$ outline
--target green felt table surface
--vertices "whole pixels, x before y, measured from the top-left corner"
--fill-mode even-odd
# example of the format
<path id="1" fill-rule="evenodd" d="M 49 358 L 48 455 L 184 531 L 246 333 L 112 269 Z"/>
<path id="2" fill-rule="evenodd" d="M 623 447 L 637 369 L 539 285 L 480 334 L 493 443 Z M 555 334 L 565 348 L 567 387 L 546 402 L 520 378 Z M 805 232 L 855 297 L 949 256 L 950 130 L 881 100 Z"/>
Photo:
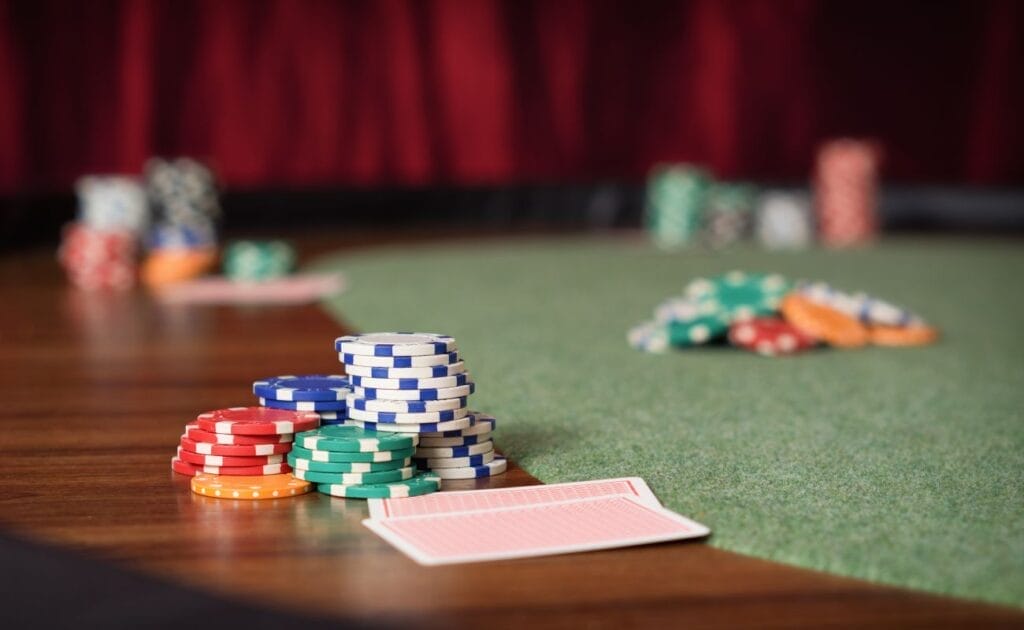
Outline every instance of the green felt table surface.
<path id="1" fill-rule="evenodd" d="M 328 311 L 363 331 L 412 330 L 441 332 L 455 336 L 478 386 L 470 406 L 499 416 L 497 440 L 505 452 L 545 483 L 636 474 L 646 479 L 666 505 L 713 528 L 709 544 L 778 561 L 886 583 L 1020 606 L 1024 597 L 1024 242 L 1010 239 L 896 238 L 862 250 L 773 253 L 751 248 L 728 252 L 659 252 L 637 235 L 445 242 L 328 256 L 313 265 L 345 270 L 350 290 L 327 304 Z M 800 356 L 772 360 L 722 345 L 653 356 L 632 350 L 625 342 L 627 328 L 650 317 L 653 308 L 692 279 L 733 269 L 779 272 L 791 278 L 822 279 L 840 288 L 863 290 L 911 308 L 942 329 L 943 339 L 935 346 L 915 348 L 822 349 Z"/>

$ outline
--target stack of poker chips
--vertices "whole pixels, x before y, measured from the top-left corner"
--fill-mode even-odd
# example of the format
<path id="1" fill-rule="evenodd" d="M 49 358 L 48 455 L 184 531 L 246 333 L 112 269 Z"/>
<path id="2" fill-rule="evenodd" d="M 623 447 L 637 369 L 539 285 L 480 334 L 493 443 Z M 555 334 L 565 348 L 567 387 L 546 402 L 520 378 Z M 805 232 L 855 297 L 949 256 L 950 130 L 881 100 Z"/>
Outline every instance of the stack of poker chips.
<path id="1" fill-rule="evenodd" d="M 296 258 L 295 250 L 287 243 L 279 240 L 259 241 L 242 240 L 233 242 L 226 247 L 223 257 L 223 270 L 225 277 L 238 282 L 259 282 L 286 276 L 293 270 Z"/>
<path id="2" fill-rule="evenodd" d="M 806 193 L 792 192 L 775 190 L 762 193 L 757 200 L 755 232 L 759 243 L 767 249 L 793 249 L 806 248 L 813 243 L 814 235 L 810 199 Z"/>
<path id="3" fill-rule="evenodd" d="M 750 231 L 754 206 L 755 192 L 753 186 L 742 184 L 716 183 L 710 189 L 705 210 L 703 233 L 704 242 L 713 249 L 725 248 L 745 239 Z"/>
<path id="4" fill-rule="evenodd" d="M 145 173 L 147 195 L 155 216 L 155 224 L 148 238 L 149 253 L 142 267 L 142 280 L 150 286 L 160 286 L 187 280 L 207 272 L 217 263 L 215 222 L 220 212 L 216 186 L 212 172 L 200 163 L 186 158 L 180 158 L 171 162 L 155 158 L 147 163 Z"/>
<path id="5" fill-rule="evenodd" d="M 505 458 L 495 454 L 491 434 L 496 422 L 492 417 L 468 409 L 468 398 L 476 389 L 452 337 L 428 333 L 373 333 L 339 337 L 334 344 L 349 376 L 353 391 L 348 397 L 348 424 L 379 433 L 392 433 L 418 436 L 419 444 L 414 462 L 422 470 L 429 470 L 443 479 L 477 478 L 503 474 L 507 466 Z"/>
<path id="6" fill-rule="evenodd" d="M 201 473 L 230 476 L 258 476 L 283 474 L 291 471 L 284 458 L 291 451 L 295 433 L 319 427 L 320 421 L 318 414 L 257 407 L 235 407 L 201 413 L 195 421 L 186 425 L 175 456 L 171 461 L 172 471 L 192 477 Z"/>
<path id="7" fill-rule="evenodd" d="M 304 432 L 297 435 L 295 445 L 288 457 L 295 479 L 315 483 L 319 492 L 333 496 L 351 498 L 398 498 L 430 493 L 441 489 L 441 480 L 438 475 L 427 472 L 417 472 L 412 460 L 418 441 L 418 435 L 369 431 L 352 425 L 334 425 Z"/>
<path id="8" fill-rule="evenodd" d="M 259 399 L 260 405 L 268 408 L 316 413 L 320 418 L 322 425 L 343 424 L 347 417 L 347 406 L 346 399 L 352 390 L 347 377 L 343 375 L 285 375 L 254 381 L 252 388 L 253 392 Z"/>
<path id="9" fill-rule="evenodd" d="M 77 180 L 76 187 L 79 203 L 78 219 L 64 228 L 58 259 L 67 272 L 70 281 L 76 286 L 86 289 L 127 289 L 134 285 L 136 276 L 137 244 L 140 235 L 148 223 L 148 210 L 144 190 L 136 179 L 123 176 L 87 176 Z"/>
<path id="10" fill-rule="evenodd" d="M 818 153 L 814 181 L 815 204 L 821 240 L 824 245 L 832 247 L 843 247 L 865 243 L 874 238 L 877 230 L 876 210 L 880 151 L 876 143 L 850 139 L 837 139 L 823 144 Z"/>
<path id="11" fill-rule="evenodd" d="M 646 224 L 652 239 L 657 246 L 664 249 L 678 249 L 687 246 L 697 239 L 703 220 L 703 214 L 711 178 L 703 169 L 683 164 L 657 166 L 651 171 L 646 187 Z"/>
<path id="12" fill-rule="evenodd" d="M 670 298 L 656 308 L 654 320 L 636 326 L 627 332 L 627 341 L 636 349 L 652 353 L 663 353 L 670 349 L 704 345 L 726 339 L 734 346 L 765 356 L 793 355 L 822 345 L 840 348 L 856 348 L 871 344 L 881 346 L 913 346 L 933 343 L 939 336 L 938 330 L 910 311 L 864 293 L 846 293 L 821 282 L 803 282 L 795 284 L 776 274 L 756 274 L 734 271 L 714 278 L 694 280 L 686 286 L 682 295 Z"/>

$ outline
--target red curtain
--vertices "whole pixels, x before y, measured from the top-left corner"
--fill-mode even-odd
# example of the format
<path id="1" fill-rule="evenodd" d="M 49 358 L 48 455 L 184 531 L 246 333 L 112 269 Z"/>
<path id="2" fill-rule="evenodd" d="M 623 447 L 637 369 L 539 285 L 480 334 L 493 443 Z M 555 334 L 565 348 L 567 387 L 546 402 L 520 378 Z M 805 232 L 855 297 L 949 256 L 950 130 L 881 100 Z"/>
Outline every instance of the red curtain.
<path id="1" fill-rule="evenodd" d="M 690 2 L 587 2 L 576 0 L 381 0 L 377 1 L 223 0 L 0 1 L 0 192 L 66 188 L 82 172 L 137 171 L 147 155 L 194 155 L 212 162 L 228 185 L 243 187 L 337 184 L 467 184 L 640 177 L 654 161 L 677 160 L 704 162 L 723 177 L 794 179 L 806 177 L 817 142 L 839 133 L 879 138 L 886 148 L 885 175 L 903 181 L 1018 183 L 1024 181 L 1024 6 L 1012 0 L 985 2 L 820 2 L 812 0 L 697 0 Z"/>

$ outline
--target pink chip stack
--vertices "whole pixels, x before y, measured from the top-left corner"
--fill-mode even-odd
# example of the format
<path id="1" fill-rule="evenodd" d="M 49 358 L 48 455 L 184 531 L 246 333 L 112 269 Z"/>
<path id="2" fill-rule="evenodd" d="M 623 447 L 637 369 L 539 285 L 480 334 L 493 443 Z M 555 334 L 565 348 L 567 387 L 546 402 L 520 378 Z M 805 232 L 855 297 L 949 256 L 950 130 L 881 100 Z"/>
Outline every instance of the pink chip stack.
<path id="1" fill-rule="evenodd" d="M 877 144 L 869 141 L 849 139 L 839 139 L 826 142 L 819 150 L 814 181 L 815 203 L 821 242 L 828 247 L 843 247 L 859 245 L 873 240 L 878 230 L 877 209 L 878 176 L 881 152 Z"/>
<path id="2" fill-rule="evenodd" d="M 58 258 L 73 284 L 84 289 L 126 289 L 134 285 L 136 272 L 136 235 L 126 230 L 102 230 L 91 227 L 82 222 L 75 222 L 65 226 Z"/>

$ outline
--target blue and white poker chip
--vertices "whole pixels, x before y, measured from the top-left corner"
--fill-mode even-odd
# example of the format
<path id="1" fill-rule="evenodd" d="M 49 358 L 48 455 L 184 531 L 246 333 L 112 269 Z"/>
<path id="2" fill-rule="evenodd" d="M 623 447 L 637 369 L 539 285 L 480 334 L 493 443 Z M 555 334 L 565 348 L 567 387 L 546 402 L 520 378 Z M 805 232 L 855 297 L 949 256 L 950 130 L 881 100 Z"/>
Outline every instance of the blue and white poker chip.
<path id="1" fill-rule="evenodd" d="M 346 397 L 351 391 L 349 379 L 343 375 L 284 375 L 260 380 L 253 382 L 253 393 L 257 396 L 268 399 L 283 401 L 344 401 Z"/>
<path id="2" fill-rule="evenodd" d="M 259 402 L 261 406 L 278 409 L 282 409 L 296 411 L 311 411 L 315 412 L 336 411 L 343 411 L 347 410 L 347 405 L 344 400 L 338 401 L 284 401 L 260 397 Z"/>
<path id="3" fill-rule="evenodd" d="M 426 447 L 457 447 L 468 446 L 491 441 L 493 434 L 489 432 L 472 435 L 445 437 L 420 437 L 420 445 Z M 453 431 L 453 433 L 458 433 L 458 431 Z"/>
<path id="4" fill-rule="evenodd" d="M 504 456 L 495 456 L 493 460 L 484 465 L 458 468 L 438 468 L 431 470 L 442 479 L 468 479 L 488 477 L 502 474 L 506 472 L 507 468 L 507 461 Z"/>
<path id="5" fill-rule="evenodd" d="M 382 389 L 374 387 L 353 386 L 353 395 L 370 400 L 409 401 L 429 401 L 442 400 L 465 397 L 475 392 L 475 383 L 471 381 L 458 387 L 411 389 L 404 390 L 398 389 Z"/>
<path id="6" fill-rule="evenodd" d="M 402 413 L 353 409 L 348 409 L 348 416 L 350 420 L 387 424 L 415 424 L 448 422 L 464 417 L 468 414 L 468 409 L 464 408 L 417 413 Z"/>
<path id="7" fill-rule="evenodd" d="M 923 319 L 910 311 L 861 292 L 850 294 L 837 289 L 824 282 L 803 282 L 796 287 L 799 293 L 812 301 L 835 309 L 866 324 L 900 327 L 923 324 Z"/>
<path id="8" fill-rule="evenodd" d="M 343 424 L 347 418 L 347 410 L 340 411 L 321 411 L 317 412 L 321 419 L 321 426 Z"/>
<path id="9" fill-rule="evenodd" d="M 492 416 L 476 411 L 471 410 L 465 419 L 469 420 L 468 426 L 458 429 L 443 429 L 431 431 L 427 430 L 421 432 L 421 438 L 439 438 L 464 437 L 492 432 L 496 426 L 497 420 Z"/>
<path id="10" fill-rule="evenodd" d="M 487 451 L 474 455 L 466 457 L 436 458 L 421 458 L 413 457 L 413 461 L 420 470 L 433 470 L 445 468 L 458 468 L 480 466 L 488 463 L 494 459 L 495 455 L 492 444 L 491 449 Z"/>
<path id="11" fill-rule="evenodd" d="M 339 361 L 344 364 L 372 367 L 404 368 L 433 366 L 453 364 L 461 360 L 460 354 L 457 350 L 449 353 L 413 356 L 384 356 L 358 355 L 347 353 L 339 353 Z"/>
<path id="12" fill-rule="evenodd" d="M 465 363 L 460 361 L 452 364 L 431 366 L 402 368 L 394 367 L 375 367 L 355 365 L 346 365 L 346 372 L 351 376 L 355 376 L 379 379 L 414 379 L 437 378 L 456 375 L 464 373 L 466 369 Z"/>
<path id="13" fill-rule="evenodd" d="M 403 413 L 420 413 L 462 408 L 467 406 L 468 396 L 438 400 L 420 401 L 397 401 L 361 398 L 351 393 L 346 399 L 347 404 L 350 409 Z"/>
<path id="14" fill-rule="evenodd" d="M 449 336 L 429 333 L 389 332 L 339 336 L 335 341 L 335 351 L 346 354 L 380 356 L 414 356 L 444 354 L 457 350 L 455 339 Z"/>
<path id="15" fill-rule="evenodd" d="M 468 416 L 449 421 L 443 422 L 414 424 L 380 423 L 366 422 L 352 419 L 346 420 L 346 424 L 358 426 L 370 431 L 413 433 L 432 433 L 457 430 L 466 428 L 470 426 L 470 420 Z"/>
<path id="16" fill-rule="evenodd" d="M 493 443 L 489 440 L 477 444 L 445 447 L 441 446 L 431 446 L 419 445 L 414 454 L 414 458 L 449 458 L 468 457 L 493 450 Z"/>
<path id="17" fill-rule="evenodd" d="M 417 390 L 443 388 L 452 388 L 467 384 L 472 381 L 468 372 L 455 375 L 436 378 L 401 378 L 397 379 L 373 378 L 353 375 L 349 377 L 353 386 L 367 388 L 399 390 Z"/>

